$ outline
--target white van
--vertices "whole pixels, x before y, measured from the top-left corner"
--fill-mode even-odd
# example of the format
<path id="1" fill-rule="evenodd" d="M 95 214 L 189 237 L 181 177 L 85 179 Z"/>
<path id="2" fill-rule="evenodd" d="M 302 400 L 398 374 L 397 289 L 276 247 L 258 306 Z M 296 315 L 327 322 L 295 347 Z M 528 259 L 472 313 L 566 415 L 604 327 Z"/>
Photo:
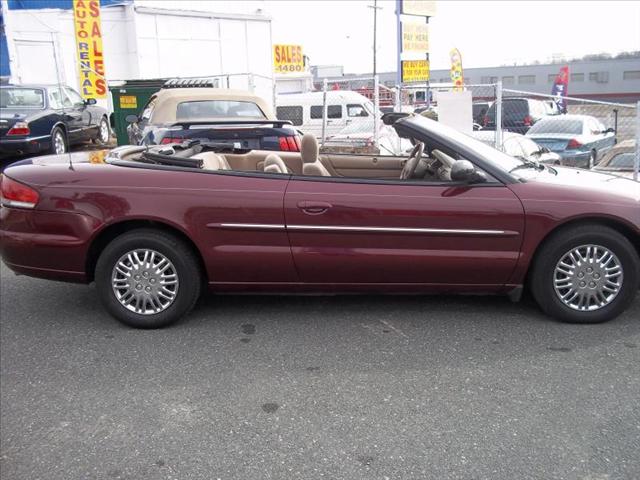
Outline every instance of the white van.
<path id="1" fill-rule="evenodd" d="M 337 134 L 348 125 L 361 125 L 363 130 L 373 131 L 374 115 L 374 104 L 364 96 L 354 91 L 338 90 L 326 91 L 327 99 L 327 122 L 325 136 L 330 137 Z M 320 138 L 322 134 L 323 114 L 323 92 L 307 92 L 309 93 L 285 94 L 278 95 L 276 99 L 276 115 L 279 120 L 290 120 L 295 127 L 303 133 L 310 133 Z"/>

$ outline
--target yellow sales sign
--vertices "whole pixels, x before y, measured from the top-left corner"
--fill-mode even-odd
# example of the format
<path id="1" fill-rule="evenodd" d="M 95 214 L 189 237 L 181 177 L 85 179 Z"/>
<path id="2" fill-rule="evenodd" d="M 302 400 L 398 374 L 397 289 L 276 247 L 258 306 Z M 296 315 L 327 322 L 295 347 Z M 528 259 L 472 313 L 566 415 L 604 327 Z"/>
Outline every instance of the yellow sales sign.
<path id="1" fill-rule="evenodd" d="M 104 64 L 100 16 L 100 0 L 73 0 L 73 5 L 75 29 L 75 40 L 77 53 L 80 93 L 85 99 L 92 98 L 105 98 L 107 93 Z"/>
<path id="2" fill-rule="evenodd" d="M 429 60 L 411 60 L 409 61 L 402 61 L 402 83 L 423 82 L 428 82 L 430 75 Z"/>
<path id="3" fill-rule="evenodd" d="M 428 27 L 426 23 L 420 23 L 402 22 L 402 52 L 427 53 L 429 49 L 428 40 Z"/>
<path id="4" fill-rule="evenodd" d="M 304 73 L 304 59 L 302 51 L 302 46 L 298 45 L 287 45 L 277 44 L 273 46 L 273 52 L 274 72 L 279 74 L 294 73 Z"/>

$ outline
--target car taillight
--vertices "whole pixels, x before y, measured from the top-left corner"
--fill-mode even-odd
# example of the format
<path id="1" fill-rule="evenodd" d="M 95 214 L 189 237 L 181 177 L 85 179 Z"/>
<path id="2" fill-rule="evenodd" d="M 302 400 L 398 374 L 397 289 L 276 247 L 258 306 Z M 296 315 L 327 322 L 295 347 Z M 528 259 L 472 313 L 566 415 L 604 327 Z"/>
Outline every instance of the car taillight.
<path id="1" fill-rule="evenodd" d="M 30 129 L 28 123 L 24 122 L 16 122 L 12 127 L 6 134 L 7 135 L 18 135 L 22 136 L 31 134 L 30 133 Z"/>
<path id="2" fill-rule="evenodd" d="M 291 151 L 296 152 L 300 151 L 300 139 L 296 136 L 288 136 L 286 137 L 278 137 L 279 147 L 281 151 Z"/>
<path id="3" fill-rule="evenodd" d="M 570 139 L 567 145 L 568 150 L 569 149 L 576 149 L 581 147 L 582 145 L 582 143 L 575 139 Z"/>
<path id="4" fill-rule="evenodd" d="M 30 208 L 34 208 L 39 199 L 39 195 L 37 191 L 29 186 L 25 185 L 3 175 L 0 180 L 0 204 L 7 207 Z"/>
<path id="5" fill-rule="evenodd" d="M 289 146 L 287 141 L 287 137 L 279 137 L 278 139 L 280 151 L 289 151 Z"/>
<path id="6" fill-rule="evenodd" d="M 165 137 L 161 140 L 160 144 L 161 144 L 182 143 L 184 139 L 182 138 Z"/>
<path id="7" fill-rule="evenodd" d="M 533 122 L 532 117 L 531 117 L 528 115 L 526 115 L 523 120 L 524 125 L 527 126 L 531 126 Z"/>
<path id="8" fill-rule="evenodd" d="M 295 137 L 285 137 L 287 138 L 287 142 L 289 146 L 289 150 L 292 151 L 299 151 L 299 147 L 296 141 L 295 142 Z"/>

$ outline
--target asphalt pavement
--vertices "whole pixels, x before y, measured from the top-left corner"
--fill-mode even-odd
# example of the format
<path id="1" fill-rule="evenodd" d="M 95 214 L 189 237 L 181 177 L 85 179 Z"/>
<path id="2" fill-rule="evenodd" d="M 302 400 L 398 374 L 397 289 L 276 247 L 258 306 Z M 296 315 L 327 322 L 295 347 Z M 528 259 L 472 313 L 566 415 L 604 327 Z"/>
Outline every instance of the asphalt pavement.
<path id="1" fill-rule="evenodd" d="M 93 286 L 71 285 L 15 276 L 2 265 L 0 280 L 0 476 L 5 480 L 172 479 L 564 479 L 607 480 L 640 478 L 640 294 L 626 313 L 610 323 L 586 326 L 562 324 L 546 318 L 531 301 L 513 305 L 506 298 L 434 296 L 263 297 L 259 296 L 213 296 L 201 301 L 195 311 L 180 324 L 163 330 L 143 331 L 123 327 L 103 311 Z"/>

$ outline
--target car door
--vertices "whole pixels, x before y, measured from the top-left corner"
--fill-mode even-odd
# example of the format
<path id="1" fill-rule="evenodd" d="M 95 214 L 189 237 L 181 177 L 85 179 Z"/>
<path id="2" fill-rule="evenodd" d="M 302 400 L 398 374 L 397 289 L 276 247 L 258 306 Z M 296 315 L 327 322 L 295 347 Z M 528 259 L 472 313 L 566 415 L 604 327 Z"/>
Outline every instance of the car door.
<path id="1" fill-rule="evenodd" d="M 129 141 L 132 145 L 138 145 L 142 143 L 146 129 L 150 126 L 150 121 L 157 102 L 157 96 L 153 95 L 149 100 L 143 109 L 142 113 L 138 116 L 138 121 L 130 123 L 127 130 Z"/>
<path id="2" fill-rule="evenodd" d="M 596 147 L 598 154 L 598 158 L 600 158 L 614 146 L 615 142 L 615 134 L 612 132 L 607 132 L 605 127 L 598 119 L 593 119 L 592 124 L 593 132 L 597 138 Z"/>
<path id="3" fill-rule="evenodd" d="M 192 191 L 193 195 L 183 196 L 187 206 L 169 205 L 167 215 L 174 209 L 185 209 L 184 221 L 189 227 L 192 237 L 201 250 L 210 281 L 220 289 L 243 289 L 257 284 L 267 289 L 272 285 L 298 283 L 298 277 L 293 262 L 287 234 L 284 223 L 283 200 L 289 176 L 274 174 L 228 172 L 210 173 L 193 173 L 171 172 L 175 179 L 173 184 Z"/>
<path id="4" fill-rule="evenodd" d="M 518 259 L 524 226 L 523 206 L 511 190 L 499 182 L 474 185 L 439 183 L 306 177 L 294 176 L 289 183 L 284 200 L 285 219 L 294 261 L 302 281 L 313 284 L 344 284 L 357 285 L 394 284 L 408 287 L 422 285 L 486 290 L 498 288 L 507 281 Z"/>
<path id="5" fill-rule="evenodd" d="M 82 98 L 78 93 L 67 87 L 62 87 L 64 112 L 65 122 L 67 126 L 69 139 L 73 142 L 87 139 L 89 134 L 90 124 L 90 114 Z"/>

